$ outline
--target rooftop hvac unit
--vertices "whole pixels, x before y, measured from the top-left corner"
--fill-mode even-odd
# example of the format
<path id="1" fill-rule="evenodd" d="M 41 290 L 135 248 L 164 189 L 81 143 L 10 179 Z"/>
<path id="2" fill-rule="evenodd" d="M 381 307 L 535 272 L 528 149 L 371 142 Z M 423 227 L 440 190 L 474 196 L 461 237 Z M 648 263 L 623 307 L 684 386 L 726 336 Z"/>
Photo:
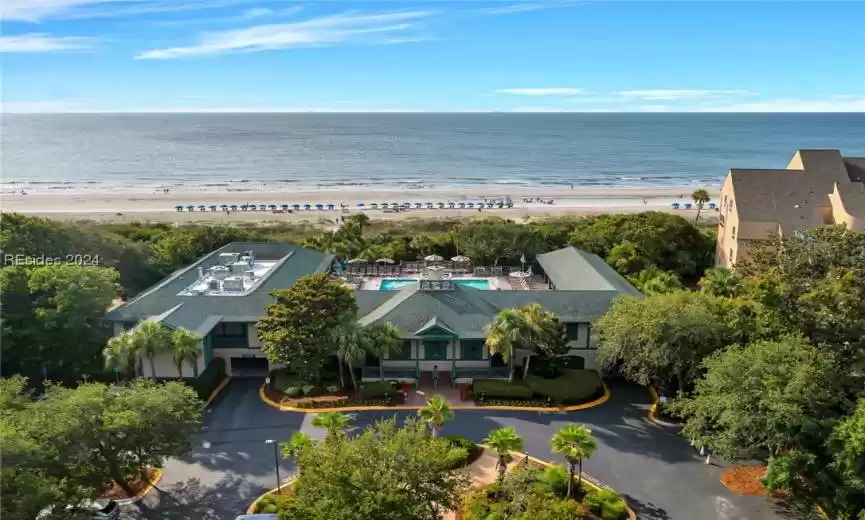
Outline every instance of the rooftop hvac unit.
<path id="1" fill-rule="evenodd" d="M 217 279 L 224 279 L 231 271 L 229 267 L 221 265 L 217 266 L 214 266 L 209 269 L 210 276 Z"/>
<path id="2" fill-rule="evenodd" d="M 230 265 L 232 275 L 233 274 L 240 275 L 249 268 L 249 265 L 245 262 L 238 261 Z"/>
<path id="3" fill-rule="evenodd" d="M 224 265 L 228 265 L 239 261 L 239 257 L 240 257 L 239 253 L 220 253 L 219 258 L 220 264 Z"/>
<path id="4" fill-rule="evenodd" d="M 243 256 L 241 256 L 240 261 L 246 263 L 248 266 L 251 265 L 251 260 L 253 259 L 249 256 L 245 255 Z"/>
<path id="5" fill-rule="evenodd" d="M 208 283 L 208 289 L 211 291 L 219 291 L 220 287 L 219 281 L 215 280 L 210 280 Z"/>
<path id="6" fill-rule="evenodd" d="M 232 276 L 226 278 L 223 282 L 222 287 L 224 292 L 242 292 L 244 289 L 243 279 L 239 277 Z"/>
<path id="7" fill-rule="evenodd" d="M 244 271 L 244 276 L 247 278 L 251 279 L 255 279 L 255 271 L 253 270 L 248 270 Z"/>

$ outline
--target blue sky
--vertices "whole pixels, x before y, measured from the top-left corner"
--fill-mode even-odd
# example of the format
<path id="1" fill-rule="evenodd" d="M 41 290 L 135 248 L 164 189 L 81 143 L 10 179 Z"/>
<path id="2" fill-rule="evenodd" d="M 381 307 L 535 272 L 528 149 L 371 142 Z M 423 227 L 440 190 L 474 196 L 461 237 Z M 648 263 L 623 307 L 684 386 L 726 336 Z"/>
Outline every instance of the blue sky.
<path id="1" fill-rule="evenodd" d="M 697 111 L 865 111 L 865 31 L 860 30 L 865 16 L 865 2 L 574 2 L 562 0 L 413 2 L 200 0 L 3 0 L 1 47 L 4 112 L 155 111 Z"/>

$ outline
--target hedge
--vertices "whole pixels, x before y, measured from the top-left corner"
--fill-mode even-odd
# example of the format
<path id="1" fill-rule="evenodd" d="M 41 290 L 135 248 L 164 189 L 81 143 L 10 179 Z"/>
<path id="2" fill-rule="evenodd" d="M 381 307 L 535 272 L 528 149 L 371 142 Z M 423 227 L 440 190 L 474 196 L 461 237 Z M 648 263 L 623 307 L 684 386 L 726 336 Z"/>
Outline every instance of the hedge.
<path id="1" fill-rule="evenodd" d="M 192 384 L 199 397 L 204 400 L 208 399 L 213 392 L 219 385 L 226 374 L 226 366 L 224 358 L 213 358 L 204 370 Z"/>
<path id="2" fill-rule="evenodd" d="M 549 397 L 551 401 L 557 404 L 581 402 L 598 395 L 603 387 L 601 379 L 597 372 L 593 370 L 580 370 L 564 369 L 560 377 L 553 379 L 547 379 L 531 374 L 525 379 L 525 383 L 535 395 Z"/>
<path id="3" fill-rule="evenodd" d="M 360 397 L 363 399 L 376 399 L 388 396 L 393 396 L 396 391 L 391 383 L 382 381 L 364 382 L 360 389 Z"/>
<path id="4" fill-rule="evenodd" d="M 510 383 L 504 380 L 492 379 L 475 379 L 473 385 L 473 394 L 476 399 L 492 399 L 496 398 L 517 399 L 530 399 L 533 393 L 531 388 L 522 383 Z"/>

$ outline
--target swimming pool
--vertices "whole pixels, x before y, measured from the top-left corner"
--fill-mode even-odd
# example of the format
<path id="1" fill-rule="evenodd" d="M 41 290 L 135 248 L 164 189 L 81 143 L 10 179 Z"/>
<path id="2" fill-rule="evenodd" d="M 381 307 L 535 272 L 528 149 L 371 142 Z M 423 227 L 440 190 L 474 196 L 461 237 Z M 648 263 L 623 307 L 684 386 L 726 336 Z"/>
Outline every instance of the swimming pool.
<path id="1" fill-rule="evenodd" d="M 385 291 L 401 289 L 409 285 L 418 283 L 419 279 L 409 278 L 394 278 L 390 279 L 385 279 L 381 280 L 379 290 Z M 489 290 L 489 281 L 485 279 L 453 279 L 451 281 L 458 285 L 484 290 Z"/>

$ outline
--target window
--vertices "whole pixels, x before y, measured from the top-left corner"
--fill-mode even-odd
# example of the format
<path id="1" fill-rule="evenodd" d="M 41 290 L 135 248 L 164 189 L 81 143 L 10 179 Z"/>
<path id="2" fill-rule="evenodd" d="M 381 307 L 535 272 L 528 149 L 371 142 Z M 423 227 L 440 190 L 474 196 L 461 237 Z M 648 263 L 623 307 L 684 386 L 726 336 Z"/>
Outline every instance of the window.
<path id="1" fill-rule="evenodd" d="M 424 341 L 425 359 L 428 360 L 443 360 L 447 359 L 447 351 L 448 341 Z"/>
<path id="2" fill-rule="evenodd" d="M 396 352 L 391 352 L 389 356 L 389 360 L 408 360 L 412 359 L 411 354 L 411 340 L 404 340 L 400 350 Z"/>
<path id="3" fill-rule="evenodd" d="M 485 346 L 485 340 L 469 339 L 462 339 L 460 342 L 460 359 L 467 360 L 482 360 Z"/>
<path id="4" fill-rule="evenodd" d="M 732 229 L 732 239 L 736 240 L 736 226 L 733 226 Z"/>
<path id="5" fill-rule="evenodd" d="M 565 325 L 566 339 L 569 341 L 578 341 L 579 337 L 579 323 L 566 323 Z"/>
<path id="6" fill-rule="evenodd" d="M 219 337 L 234 338 L 245 338 L 247 335 L 247 324 L 245 323 L 222 322 L 218 324 L 215 329 L 215 335 Z"/>
<path id="7" fill-rule="evenodd" d="M 735 258 L 734 257 L 734 252 L 732 248 L 731 248 L 729 252 L 729 260 L 731 263 L 734 262 Z"/>

